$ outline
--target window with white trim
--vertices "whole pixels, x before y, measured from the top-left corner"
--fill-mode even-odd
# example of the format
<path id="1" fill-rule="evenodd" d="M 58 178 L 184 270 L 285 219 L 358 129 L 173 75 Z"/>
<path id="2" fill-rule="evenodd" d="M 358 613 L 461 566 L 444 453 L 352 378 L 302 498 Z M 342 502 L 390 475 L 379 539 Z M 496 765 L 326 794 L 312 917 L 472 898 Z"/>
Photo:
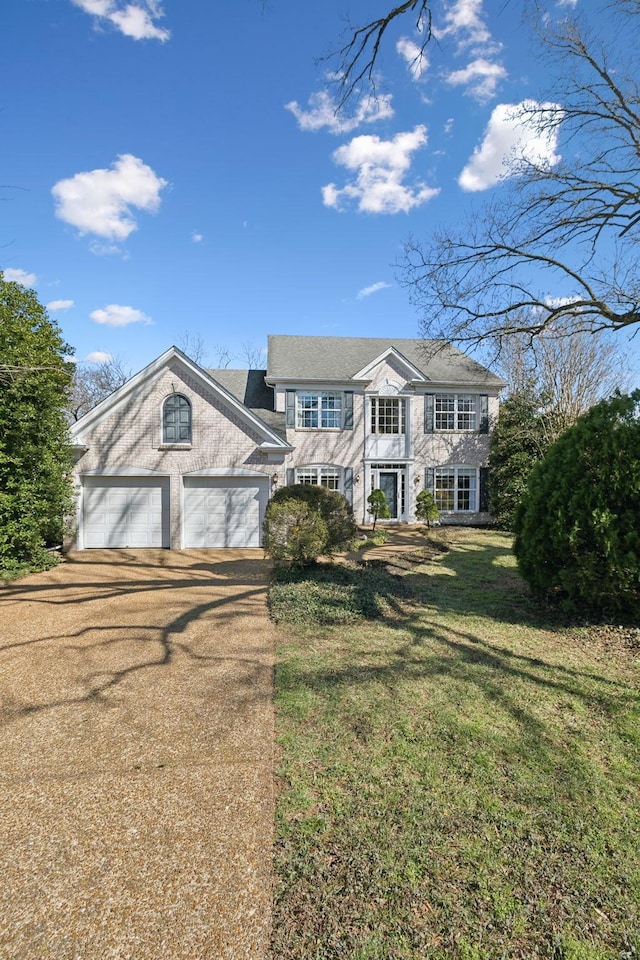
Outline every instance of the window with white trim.
<path id="1" fill-rule="evenodd" d="M 164 401 L 162 415 L 162 443 L 167 444 L 187 444 L 192 442 L 192 409 L 189 400 L 181 394 L 172 394 Z"/>
<path id="2" fill-rule="evenodd" d="M 444 467 L 434 469 L 434 494 L 436 505 L 440 511 L 449 512 L 472 512 L 477 510 L 478 473 L 476 468 L 460 467 Z"/>
<path id="3" fill-rule="evenodd" d="M 342 392 L 298 392 L 296 396 L 296 424 L 298 428 L 307 429 L 340 429 L 342 425 Z"/>
<path id="4" fill-rule="evenodd" d="M 327 465 L 322 465 L 318 466 L 305 466 L 296 468 L 295 475 L 295 482 L 301 484 L 306 484 L 323 486 L 332 490 L 340 490 L 340 468 Z"/>
<path id="5" fill-rule="evenodd" d="M 476 431 L 478 419 L 477 404 L 477 399 L 476 395 L 453 394 L 449 395 L 441 394 L 436 394 L 434 398 L 435 431 Z"/>
<path id="6" fill-rule="evenodd" d="M 372 397 L 371 402 L 371 434 L 401 435 L 405 433 L 406 403 L 404 399 L 384 397 Z"/>

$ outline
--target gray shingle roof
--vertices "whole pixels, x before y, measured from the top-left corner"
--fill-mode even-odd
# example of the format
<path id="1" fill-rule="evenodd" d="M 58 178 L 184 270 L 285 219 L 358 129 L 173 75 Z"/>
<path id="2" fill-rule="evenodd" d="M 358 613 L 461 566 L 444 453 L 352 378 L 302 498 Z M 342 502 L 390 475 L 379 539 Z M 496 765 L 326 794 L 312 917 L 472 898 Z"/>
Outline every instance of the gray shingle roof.
<path id="1" fill-rule="evenodd" d="M 391 347 L 422 372 L 425 380 L 440 382 L 481 383 L 498 387 L 504 382 L 486 368 L 447 342 L 397 338 L 363 338 L 278 335 L 269 337 L 267 380 L 348 380 Z"/>
<path id="2" fill-rule="evenodd" d="M 286 440 L 285 414 L 274 411 L 274 401 L 273 390 L 265 385 L 264 381 L 266 370 L 210 369 L 206 371 L 223 387 L 250 409 L 268 426 Z"/>

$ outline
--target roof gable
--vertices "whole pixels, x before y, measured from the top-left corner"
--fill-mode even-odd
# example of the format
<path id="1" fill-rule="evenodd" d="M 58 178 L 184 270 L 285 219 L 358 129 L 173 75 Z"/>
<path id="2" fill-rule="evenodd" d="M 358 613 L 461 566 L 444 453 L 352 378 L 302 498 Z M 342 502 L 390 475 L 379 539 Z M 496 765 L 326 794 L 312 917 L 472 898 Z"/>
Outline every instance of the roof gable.
<path id="1" fill-rule="evenodd" d="M 288 444 L 277 432 L 244 404 L 229 390 L 218 382 L 212 375 L 191 360 L 177 348 L 178 347 L 173 346 L 145 367 L 70 427 L 70 434 L 73 442 L 81 441 L 85 433 L 93 428 L 104 418 L 135 397 L 142 387 L 157 377 L 173 363 L 179 363 L 207 389 L 263 438 L 261 445 L 266 448 L 279 448 L 288 449 Z"/>
<path id="2" fill-rule="evenodd" d="M 368 380 L 372 378 L 376 369 L 382 364 L 394 359 L 397 366 L 401 369 L 407 380 L 417 379 L 420 380 L 429 379 L 421 370 L 409 361 L 392 345 L 386 350 L 367 364 L 363 369 L 355 373 L 352 379 L 359 380 Z"/>

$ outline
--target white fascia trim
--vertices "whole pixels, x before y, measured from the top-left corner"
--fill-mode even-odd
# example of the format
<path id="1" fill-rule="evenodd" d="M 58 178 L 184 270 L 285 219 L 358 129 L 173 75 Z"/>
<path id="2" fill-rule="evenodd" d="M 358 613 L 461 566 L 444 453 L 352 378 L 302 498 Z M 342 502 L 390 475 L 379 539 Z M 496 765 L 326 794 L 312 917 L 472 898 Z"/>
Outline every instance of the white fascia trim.
<path id="1" fill-rule="evenodd" d="M 269 481 L 270 476 L 261 471 L 256 471 L 244 468 L 231 468 L 207 468 L 200 470 L 187 472 L 182 475 L 184 479 L 202 477 L 223 477 L 227 476 L 234 477 L 247 477 Z"/>
<path id="2" fill-rule="evenodd" d="M 318 389 L 336 390 L 343 389 L 349 389 L 355 386 L 360 386 L 364 387 L 369 383 L 371 378 L 361 379 L 353 378 L 349 379 L 313 378 L 283 378 L 280 377 L 271 379 L 265 378 L 265 383 L 269 386 L 275 388 L 279 386 L 304 388 L 311 387 Z"/>
<path id="3" fill-rule="evenodd" d="M 400 362 L 411 375 L 412 379 L 424 380 L 424 373 L 409 361 L 394 347 L 390 347 L 373 360 L 364 368 L 354 375 L 354 380 L 369 378 L 370 380 L 374 370 L 383 362 L 392 357 Z"/>
<path id="4" fill-rule="evenodd" d="M 266 452 L 289 453 L 293 452 L 296 448 L 288 444 L 280 444 L 278 445 L 266 442 L 259 445 L 259 449 Z"/>
<path id="5" fill-rule="evenodd" d="M 423 379 L 410 381 L 414 387 L 418 389 L 423 389 L 427 392 L 432 392 L 435 390 L 447 390 L 457 392 L 479 393 L 480 392 L 490 394 L 497 396 L 500 390 L 507 386 L 506 382 L 501 380 L 489 382 L 483 380 L 463 381 L 429 381 Z"/>
<path id="6" fill-rule="evenodd" d="M 213 378 L 174 345 L 135 375 L 121 387 L 74 424 L 71 430 L 71 439 L 79 439 L 85 430 L 89 429 L 106 414 L 115 410 L 129 399 L 137 389 L 168 365 L 171 360 L 176 359 L 182 362 L 188 370 L 204 384 L 215 392 L 247 422 L 255 428 L 275 447 L 284 449 L 288 445 L 266 424 Z"/>
<path id="7" fill-rule="evenodd" d="M 170 478 L 170 473 L 144 468 L 139 468 L 133 467 L 124 467 L 102 468 L 79 472 L 80 478 L 89 477 L 145 477 L 152 476 Z"/>

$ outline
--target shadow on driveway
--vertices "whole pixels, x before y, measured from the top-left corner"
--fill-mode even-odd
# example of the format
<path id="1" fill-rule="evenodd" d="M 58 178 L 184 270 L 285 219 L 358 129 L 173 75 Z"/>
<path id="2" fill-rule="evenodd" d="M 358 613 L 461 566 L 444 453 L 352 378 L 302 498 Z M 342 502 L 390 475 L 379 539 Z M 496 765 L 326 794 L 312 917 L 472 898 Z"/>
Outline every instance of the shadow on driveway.
<path id="1" fill-rule="evenodd" d="M 0 929 L 0 955 L 10 960 L 37 958 L 228 958 L 266 956 L 270 921 L 273 755 L 272 681 L 275 643 L 265 604 L 268 566 L 260 551 L 125 551 L 84 551 L 53 570 L 0 587 L 3 616 L 0 626 L 0 770 L 6 798 L 0 865 L 4 877 Z"/>

